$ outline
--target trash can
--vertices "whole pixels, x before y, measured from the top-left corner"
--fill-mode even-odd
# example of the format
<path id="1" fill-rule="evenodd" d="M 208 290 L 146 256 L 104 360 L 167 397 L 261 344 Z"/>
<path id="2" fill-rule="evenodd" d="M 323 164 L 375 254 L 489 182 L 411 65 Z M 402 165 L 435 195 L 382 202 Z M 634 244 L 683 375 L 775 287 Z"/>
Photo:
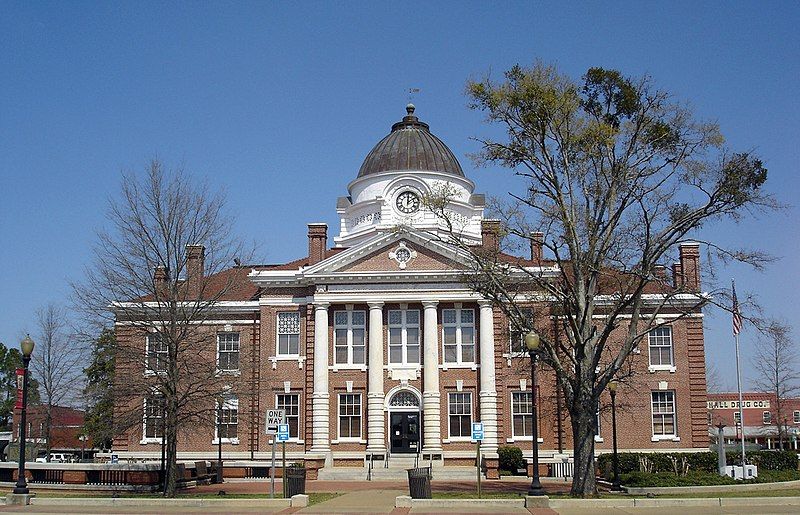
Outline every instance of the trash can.
<path id="1" fill-rule="evenodd" d="M 407 469 L 410 494 L 413 499 L 431 499 L 431 475 L 430 468 L 415 468 L 413 469 Z"/>
<path id="2" fill-rule="evenodd" d="M 306 469 L 303 467 L 291 466 L 286 468 L 286 497 L 290 499 L 293 495 L 300 494 L 305 494 Z"/>

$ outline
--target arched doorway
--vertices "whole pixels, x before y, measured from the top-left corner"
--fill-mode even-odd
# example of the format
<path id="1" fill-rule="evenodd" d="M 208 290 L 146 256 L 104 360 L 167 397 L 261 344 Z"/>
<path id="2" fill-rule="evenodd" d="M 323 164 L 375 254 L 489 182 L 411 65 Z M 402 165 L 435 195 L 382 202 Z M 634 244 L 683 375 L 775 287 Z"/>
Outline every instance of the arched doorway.
<path id="1" fill-rule="evenodd" d="M 390 399 L 388 404 L 389 432 L 389 449 L 392 454 L 417 454 L 421 448 L 421 425 L 420 402 L 419 398 L 413 391 L 404 389 L 397 392 Z"/>

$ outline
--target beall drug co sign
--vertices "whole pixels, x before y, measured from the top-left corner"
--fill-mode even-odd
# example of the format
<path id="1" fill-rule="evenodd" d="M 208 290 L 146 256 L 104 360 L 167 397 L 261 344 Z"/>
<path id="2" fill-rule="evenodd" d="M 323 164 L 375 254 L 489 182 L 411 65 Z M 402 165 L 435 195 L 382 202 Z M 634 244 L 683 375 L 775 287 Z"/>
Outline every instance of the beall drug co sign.
<path id="1" fill-rule="evenodd" d="M 709 410 L 716 409 L 739 409 L 739 400 L 733 400 L 731 401 L 723 400 L 721 401 L 707 401 L 707 407 Z M 770 409 L 770 400 L 744 400 L 742 403 L 742 408 L 745 409 L 751 408 L 756 409 Z"/>

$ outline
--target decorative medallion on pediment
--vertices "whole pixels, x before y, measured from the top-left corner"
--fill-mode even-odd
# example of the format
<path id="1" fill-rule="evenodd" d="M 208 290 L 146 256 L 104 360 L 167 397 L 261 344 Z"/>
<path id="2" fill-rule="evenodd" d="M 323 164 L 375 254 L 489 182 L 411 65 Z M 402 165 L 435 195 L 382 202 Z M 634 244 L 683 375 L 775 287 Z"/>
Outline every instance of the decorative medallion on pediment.
<path id="1" fill-rule="evenodd" d="M 405 242 L 400 242 L 397 248 L 389 252 L 388 257 L 397 262 L 400 269 L 405 269 L 410 262 L 417 257 L 417 252 L 407 247 Z"/>

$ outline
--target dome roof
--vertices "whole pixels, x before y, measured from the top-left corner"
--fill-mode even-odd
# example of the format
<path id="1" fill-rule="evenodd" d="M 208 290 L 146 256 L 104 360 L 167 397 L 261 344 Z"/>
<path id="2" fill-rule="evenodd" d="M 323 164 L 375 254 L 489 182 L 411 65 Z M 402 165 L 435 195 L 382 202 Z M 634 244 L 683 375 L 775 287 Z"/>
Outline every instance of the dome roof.
<path id="1" fill-rule="evenodd" d="M 428 124 L 421 122 L 414 114 L 415 107 L 410 103 L 406 109 L 408 114 L 399 122 L 392 125 L 391 132 L 379 142 L 375 146 L 367 156 L 358 173 L 359 178 L 369 175 L 383 172 L 411 170 L 416 171 L 434 171 L 464 177 L 462 169 L 458 161 L 450 149 L 439 139 L 430 133 Z"/>

